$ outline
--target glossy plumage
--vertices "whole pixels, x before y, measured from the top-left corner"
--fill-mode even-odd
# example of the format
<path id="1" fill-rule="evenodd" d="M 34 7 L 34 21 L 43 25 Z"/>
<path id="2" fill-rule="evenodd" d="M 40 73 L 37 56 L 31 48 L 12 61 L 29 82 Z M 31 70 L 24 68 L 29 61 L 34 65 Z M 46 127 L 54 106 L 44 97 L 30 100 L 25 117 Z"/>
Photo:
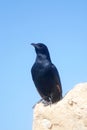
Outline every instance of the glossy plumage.
<path id="1" fill-rule="evenodd" d="M 52 64 L 49 52 L 47 46 L 41 43 L 36 43 L 38 44 L 33 43 L 31 44 L 35 47 L 36 55 L 36 59 L 34 64 L 31 69 L 32 78 L 37 89 L 39 93 L 42 98 L 43 99 L 47 102 L 50 103 L 48 102 L 54 103 L 58 101 L 62 98 L 62 88 L 60 79 L 59 74 L 54 64 Z"/>

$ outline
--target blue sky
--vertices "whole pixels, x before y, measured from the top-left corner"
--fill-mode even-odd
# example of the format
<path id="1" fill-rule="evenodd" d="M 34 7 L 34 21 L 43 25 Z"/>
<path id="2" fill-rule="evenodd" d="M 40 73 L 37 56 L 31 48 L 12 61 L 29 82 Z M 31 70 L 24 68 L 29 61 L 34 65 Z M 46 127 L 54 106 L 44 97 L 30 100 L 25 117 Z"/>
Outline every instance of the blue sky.
<path id="1" fill-rule="evenodd" d="M 60 74 L 63 90 L 63 95 L 71 89 L 73 88 L 73 86 L 79 83 L 87 81 L 87 60 L 86 62 L 87 56 L 87 0 L 60 0 L 62 1 L 56 0 L 43 0 L 45 1 L 37 0 L 21 0 L 23 1 L 17 0 L 13 1 L 9 0 L 4 0 L 0 2 L 0 62 L 1 60 L 0 67 L 0 105 L 1 103 L 0 112 L 0 130 L 32 130 L 32 120 L 33 112 L 32 107 L 40 98 L 40 97 L 36 90 L 32 80 L 30 71 L 33 64 L 35 60 L 36 55 L 34 49 L 29 43 L 36 42 L 40 42 L 44 43 L 48 46 L 53 63 L 56 65 Z"/>

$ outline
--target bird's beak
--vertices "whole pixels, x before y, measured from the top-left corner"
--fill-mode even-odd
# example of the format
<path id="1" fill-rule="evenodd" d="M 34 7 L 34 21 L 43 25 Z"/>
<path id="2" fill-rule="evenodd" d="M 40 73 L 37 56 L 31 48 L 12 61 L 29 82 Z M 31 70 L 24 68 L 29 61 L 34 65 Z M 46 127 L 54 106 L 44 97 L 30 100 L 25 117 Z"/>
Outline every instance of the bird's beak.
<path id="1" fill-rule="evenodd" d="M 32 46 L 36 47 L 36 44 L 35 43 L 31 43 Z"/>
<path id="2" fill-rule="evenodd" d="M 39 48 L 37 44 L 35 43 L 31 43 L 32 46 L 36 48 Z"/>

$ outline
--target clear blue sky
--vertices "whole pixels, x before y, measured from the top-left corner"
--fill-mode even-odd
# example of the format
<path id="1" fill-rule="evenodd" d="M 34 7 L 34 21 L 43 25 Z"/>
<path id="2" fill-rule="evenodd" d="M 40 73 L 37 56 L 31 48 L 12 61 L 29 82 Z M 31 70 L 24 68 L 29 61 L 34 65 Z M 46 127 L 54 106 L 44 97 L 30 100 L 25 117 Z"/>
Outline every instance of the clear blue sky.
<path id="1" fill-rule="evenodd" d="M 87 0 L 29 0 L 12 0 L 14 1 L 8 0 L 1 0 L 0 3 L 0 130 L 32 130 L 32 120 L 33 112 L 32 107 L 40 98 L 40 97 L 36 90 L 32 80 L 30 71 L 33 64 L 35 60 L 35 56 L 34 48 L 29 43 L 36 42 L 43 42 L 48 46 L 53 63 L 55 64 L 59 71 L 61 79 L 63 90 L 63 95 L 71 89 L 75 84 L 83 82 L 87 82 Z"/>

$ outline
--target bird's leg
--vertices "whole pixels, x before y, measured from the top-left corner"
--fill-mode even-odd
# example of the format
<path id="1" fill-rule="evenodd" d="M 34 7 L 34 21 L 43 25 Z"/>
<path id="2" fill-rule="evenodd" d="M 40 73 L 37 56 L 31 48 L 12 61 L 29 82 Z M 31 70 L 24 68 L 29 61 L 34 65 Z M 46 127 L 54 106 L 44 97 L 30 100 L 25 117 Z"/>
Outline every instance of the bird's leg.
<path id="1" fill-rule="evenodd" d="M 49 104 L 51 107 L 52 103 L 52 98 L 49 98 Z"/>
<path id="2" fill-rule="evenodd" d="M 49 101 L 43 100 L 42 99 L 42 104 L 43 102 L 44 106 L 47 106 L 51 103 Z"/>
<path id="3" fill-rule="evenodd" d="M 50 97 L 49 98 L 47 97 L 46 96 L 42 102 L 44 105 L 45 106 L 46 106 L 50 105 L 51 107 L 52 101 Z"/>
<path id="4" fill-rule="evenodd" d="M 43 101 L 43 99 L 41 99 L 36 103 L 34 104 L 32 108 L 35 108 L 36 105 Z"/>
<path id="5" fill-rule="evenodd" d="M 41 99 L 34 105 L 33 106 L 32 108 L 36 108 L 34 107 L 41 102 L 45 105 L 43 106 L 47 106 L 50 105 L 51 107 L 52 103 L 52 94 L 51 97 L 47 98 L 49 97 L 45 97 Z"/>

